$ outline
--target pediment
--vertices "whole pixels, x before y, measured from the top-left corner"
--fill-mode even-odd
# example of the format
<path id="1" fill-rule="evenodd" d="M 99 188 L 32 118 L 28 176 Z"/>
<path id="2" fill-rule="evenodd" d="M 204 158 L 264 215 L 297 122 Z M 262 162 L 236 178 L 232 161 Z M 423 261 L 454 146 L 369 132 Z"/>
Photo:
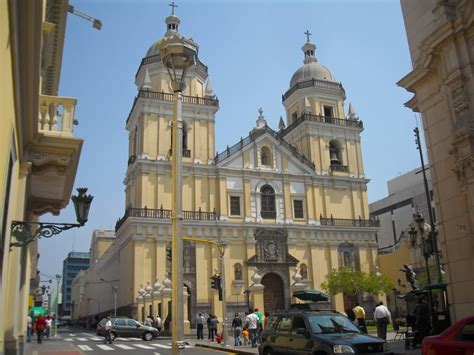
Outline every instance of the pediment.
<path id="1" fill-rule="evenodd" d="M 246 169 L 258 171 L 278 171 L 289 172 L 295 174 L 314 174 L 314 165 L 308 159 L 298 152 L 297 148 L 293 146 L 268 127 L 261 129 L 252 131 L 249 136 L 239 142 L 231 147 L 227 147 L 224 151 L 218 154 L 216 158 L 217 163 L 217 167 L 228 168 Z M 261 149 L 264 147 L 268 147 L 270 151 L 271 161 L 269 165 L 262 165 L 258 159 L 259 153 L 256 149 Z M 246 153 L 249 160 L 248 166 L 244 166 L 244 156 Z M 283 161 L 288 163 L 283 168 Z"/>

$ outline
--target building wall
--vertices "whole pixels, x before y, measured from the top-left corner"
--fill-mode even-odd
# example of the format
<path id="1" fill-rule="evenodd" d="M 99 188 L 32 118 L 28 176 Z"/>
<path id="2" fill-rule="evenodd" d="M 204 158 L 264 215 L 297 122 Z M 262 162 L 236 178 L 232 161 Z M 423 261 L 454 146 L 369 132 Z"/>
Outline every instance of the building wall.
<path id="1" fill-rule="evenodd" d="M 435 0 L 420 2 L 402 0 L 401 3 L 413 66 L 413 70 L 397 83 L 415 95 L 406 105 L 413 110 L 422 114 L 425 138 L 427 146 L 438 218 L 439 236 L 447 274 L 449 296 L 454 320 L 458 320 L 474 312 L 474 294 L 470 291 L 474 286 L 474 256 L 473 247 L 474 237 L 473 224 L 474 208 L 472 174 L 472 131 L 474 88 L 472 73 L 474 53 L 473 39 L 474 27 L 474 10 L 472 2 L 463 0 L 444 2 Z"/>

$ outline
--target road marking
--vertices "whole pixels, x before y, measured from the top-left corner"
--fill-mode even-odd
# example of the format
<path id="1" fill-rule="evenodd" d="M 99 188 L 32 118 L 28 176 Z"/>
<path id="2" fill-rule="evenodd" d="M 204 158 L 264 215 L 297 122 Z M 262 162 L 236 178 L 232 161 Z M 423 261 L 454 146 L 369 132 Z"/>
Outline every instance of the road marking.
<path id="1" fill-rule="evenodd" d="M 166 349 L 171 349 L 171 346 L 166 345 L 157 343 L 149 344 L 152 346 L 158 347 Z"/>
<path id="2" fill-rule="evenodd" d="M 136 346 L 140 348 L 147 349 L 152 349 L 154 348 L 147 345 L 141 344 L 134 344 L 132 345 Z"/>
<path id="3" fill-rule="evenodd" d="M 86 351 L 93 351 L 93 349 L 87 345 L 76 345 L 81 349 L 79 350 Z"/>
<path id="4" fill-rule="evenodd" d="M 73 340 L 74 339 L 72 339 L 68 338 L 63 340 L 67 341 L 72 342 Z"/>
<path id="5" fill-rule="evenodd" d="M 93 337 L 91 338 L 90 339 L 90 340 L 95 341 L 103 341 L 104 339 L 105 338 Z"/>
<path id="6" fill-rule="evenodd" d="M 121 344 L 115 344 L 115 346 L 119 347 L 119 348 L 127 350 L 131 350 L 134 349 L 134 348 L 127 345 Z"/>
<path id="7" fill-rule="evenodd" d="M 76 340 L 82 341 L 86 341 L 89 339 L 85 338 L 76 338 Z"/>
<path id="8" fill-rule="evenodd" d="M 162 355 L 160 353 L 154 352 L 154 355 Z"/>
<path id="9" fill-rule="evenodd" d="M 69 336 L 75 336 L 77 334 L 70 333 Z"/>
<path id="10" fill-rule="evenodd" d="M 87 336 L 91 336 L 93 334 L 91 333 L 79 333 Z"/>
<path id="11" fill-rule="evenodd" d="M 115 349 L 111 347 L 106 345 L 98 345 L 96 346 L 104 350 L 113 350 Z"/>
<path id="12" fill-rule="evenodd" d="M 143 340 L 141 338 L 133 337 L 131 338 L 129 338 L 129 340 L 138 341 Z"/>

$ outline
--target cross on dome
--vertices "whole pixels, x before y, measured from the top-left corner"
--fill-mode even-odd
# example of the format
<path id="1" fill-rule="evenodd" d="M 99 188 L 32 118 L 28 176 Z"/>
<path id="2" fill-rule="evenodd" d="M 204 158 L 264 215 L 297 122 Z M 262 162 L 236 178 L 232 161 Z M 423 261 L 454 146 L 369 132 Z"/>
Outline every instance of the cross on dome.
<path id="1" fill-rule="evenodd" d="M 310 41 L 310 36 L 313 34 L 308 31 L 310 30 L 305 30 L 307 31 L 303 33 L 307 36 L 307 41 L 302 48 L 305 57 L 304 62 L 304 63 L 317 62 L 315 55 L 316 46 Z"/>
<path id="2" fill-rule="evenodd" d="M 176 5 L 174 1 L 172 3 L 167 6 L 173 7 L 172 8 L 172 15 L 174 15 L 174 11 L 176 7 L 178 7 L 178 5 Z"/>
<path id="3" fill-rule="evenodd" d="M 310 36 L 312 35 L 309 31 L 308 29 L 304 34 L 306 34 L 307 38 L 307 42 L 310 42 Z"/>

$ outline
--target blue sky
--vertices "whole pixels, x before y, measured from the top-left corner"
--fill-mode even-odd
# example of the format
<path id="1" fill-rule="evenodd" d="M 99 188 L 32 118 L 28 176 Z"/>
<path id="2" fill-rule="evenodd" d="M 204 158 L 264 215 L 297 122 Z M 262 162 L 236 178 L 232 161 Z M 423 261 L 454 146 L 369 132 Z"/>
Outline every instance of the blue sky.
<path id="1" fill-rule="evenodd" d="M 305 30 L 311 31 L 318 61 L 328 67 L 346 90 L 346 111 L 351 102 L 364 123 L 365 131 L 361 134 L 366 175 L 372 180 L 368 185 L 369 203 L 387 195 L 386 181 L 417 167 L 419 162 L 412 131 L 416 123 L 415 114 L 403 106 L 412 96 L 394 84 L 412 69 L 399 2 L 391 0 L 299 1 L 189 1 L 180 0 L 176 12 L 181 19 L 180 32 L 198 42 L 200 60 L 207 64 L 214 90 L 220 101 L 216 122 L 216 149 L 221 151 L 246 136 L 255 125 L 258 107 L 262 107 L 269 125 L 276 130 L 280 115 L 285 116 L 280 96 L 287 90 L 291 76 L 303 63 L 302 45 L 306 42 Z M 68 19 L 61 78 L 60 95 L 78 98 L 76 117 L 80 123 L 74 130 L 75 135 L 85 139 L 75 186 L 85 186 L 95 196 L 87 225 L 40 243 L 40 272 L 46 276 L 62 271 L 62 261 L 73 248 L 76 252 L 89 250 L 92 231 L 98 228 L 113 229 L 117 219 L 123 215 L 125 198 L 123 181 L 128 159 L 128 135 L 125 129 L 125 122 L 137 91 L 133 81 L 140 62 L 148 48 L 165 33 L 164 19 L 170 14 L 169 1 L 122 0 L 70 1 L 76 9 L 103 20 L 102 31 L 94 30 L 87 21 L 69 14 Z M 44 221 L 75 221 L 74 211 L 71 203 L 59 217 L 43 216 Z"/>

